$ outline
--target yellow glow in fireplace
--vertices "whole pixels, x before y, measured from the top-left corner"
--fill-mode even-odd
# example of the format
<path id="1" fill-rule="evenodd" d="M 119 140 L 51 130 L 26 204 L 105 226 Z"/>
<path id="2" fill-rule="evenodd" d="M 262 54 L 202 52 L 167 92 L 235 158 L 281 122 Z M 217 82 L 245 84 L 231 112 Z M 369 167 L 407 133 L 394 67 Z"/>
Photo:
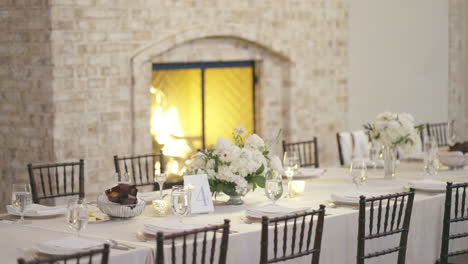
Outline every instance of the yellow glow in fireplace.
<path id="1" fill-rule="evenodd" d="M 151 133 L 154 139 L 154 151 L 162 150 L 165 155 L 169 157 L 166 168 L 173 174 L 180 174 L 183 169 L 183 162 L 199 149 L 212 148 L 218 137 L 232 138 L 232 130 L 238 125 L 242 125 L 250 132 L 254 132 L 254 102 L 253 67 L 228 67 L 224 68 L 206 68 L 158 70 L 153 71 L 152 86 L 150 90 L 152 97 L 151 120 Z M 204 75 L 204 83 L 201 79 Z"/>

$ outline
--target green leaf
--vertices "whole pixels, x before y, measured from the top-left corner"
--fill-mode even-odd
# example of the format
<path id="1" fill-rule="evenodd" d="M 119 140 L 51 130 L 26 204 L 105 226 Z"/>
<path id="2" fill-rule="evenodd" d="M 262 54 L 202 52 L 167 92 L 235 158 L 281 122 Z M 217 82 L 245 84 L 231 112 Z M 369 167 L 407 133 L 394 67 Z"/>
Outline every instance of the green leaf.
<path id="1" fill-rule="evenodd" d="M 259 167 L 255 173 L 255 175 L 260 175 L 264 170 L 265 168 L 263 163 L 261 166 L 262 167 Z"/>
<path id="2" fill-rule="evenodd" d="M 266 188 L 265 187 L 266 180 L 264 176 L 255 176 L 256 181 L 255 179 L 257 185 L 262 188 Z"/>

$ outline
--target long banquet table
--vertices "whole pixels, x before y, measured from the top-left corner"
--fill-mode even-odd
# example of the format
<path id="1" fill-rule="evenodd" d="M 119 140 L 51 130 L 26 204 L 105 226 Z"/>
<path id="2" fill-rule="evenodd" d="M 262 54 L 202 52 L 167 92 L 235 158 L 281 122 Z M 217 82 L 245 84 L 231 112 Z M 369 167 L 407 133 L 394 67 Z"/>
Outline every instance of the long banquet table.
<path id="1" fill-rule="evenodd" d="M 215 200 L 215 213 L 189 216 L 183 220 L 188 223 L 213 224 L 222 223 L 223 219 L 230 219 L 232 232 L 229 239 L 228 263 L 258 263 L 260 252 L 260 236 L 261 224 L 243 221 L 244 209 L 269 203 L 261 188 L 244 196 L 245 204 L 238 206 L 227 206 L 221 202 L 228 197 L 221 197 Z M 444 193 L 433 193 L 417 191 L 415 198 L 408 241 L 407 263 L 416 264 L 435 263 L 439 253 L 443 211 Z M 88 224 L 82 235 L 86 237 L 105 239 L 110 238 L 133 245 L 137 249 L 126 251 L 111 249 L 110 263 L 116 264 L 125 263 L 154 263 L 155 240 L 142 242 L 135 234 L 142 229 L 144 224 L 173 219 L 176 216 L 154 217 L 151 206 L 147 206 L 143 215 L 129 220 L 113 220 L 105 222 Z M 335 208 L 327 207 L 325 220 L 320 264 L 336 264 L 355 263 L 357 239 L 358 211 L 355 206 L 339 206 Z M 10 224 L 5 221 L 0 222 L 0 253 L 3 263 L 12 263 L 39 242 L 64 237 L 72 233 L 65 223 L 64 216 L 33 220 L 25 225 Z M 287 206 L 300 207 L 304 206 L 318 208 L 320 204 L 330 205 L 330 193 L 354 189 L 346 168 L 329 168 L 325 174 L 320 177 L 308 180 L 304 196 L 281 199 L 278 204 Z M 399 167 L 396 181 L 405 184 L 409 181 L 428 178 L 422 173 L 421 163 L 402 163 Z M 437 175 L 431 178 L 443 181 L 463 182 L 468 180 L 468 170 L 452 171 L 441 169 Z M 379 250 L 397 246 L 399 235 L 392 238 L 376 239 L 366 244 L 366 250 Z M 382 178 L 382 170 L 368 170 L 369 179 L 367 188 L 372 188 L 373 183 L 387 184 Z M 376 259 L 371 259 L 365 263 L 396 263 L 396 253 Z M 451 249 L 467 248 L 467 240 L 452 242 Z M 310 263 L 310 258 L 294 259 L 287 263 Z M 454 227 L 454 231 L 468 230 L 468 225 L 459 224 Z"/>

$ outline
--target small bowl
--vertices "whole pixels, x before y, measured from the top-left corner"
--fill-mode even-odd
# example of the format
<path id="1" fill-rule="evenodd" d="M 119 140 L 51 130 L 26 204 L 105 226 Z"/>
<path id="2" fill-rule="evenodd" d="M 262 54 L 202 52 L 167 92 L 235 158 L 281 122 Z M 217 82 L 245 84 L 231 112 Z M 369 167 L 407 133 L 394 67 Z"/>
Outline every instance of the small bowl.
<path id="1" fill-rule="evenodd" d="M 98 196 L 97 203 L 97 207 L 104 213 L 112 217 L 125 218 L 129 218 L 141 215 L 144 210 L 145 206 L 145 202 L 138 198 L 136 205 L 123 205 L 109 201 L 106 195 L 103 194 Z"/>
<path id="2" fill-rule="evenodd" d="M 455 169 L 462 169 L 466 164 L 467 166 L 467 161 L 468 155 L 464 155 L 462 152 L 458 151 L 444 152 L 446 151 L 440 151 L 438 154 L 439 160 L 442 164 L 448 167 L 452 170 Z"/>

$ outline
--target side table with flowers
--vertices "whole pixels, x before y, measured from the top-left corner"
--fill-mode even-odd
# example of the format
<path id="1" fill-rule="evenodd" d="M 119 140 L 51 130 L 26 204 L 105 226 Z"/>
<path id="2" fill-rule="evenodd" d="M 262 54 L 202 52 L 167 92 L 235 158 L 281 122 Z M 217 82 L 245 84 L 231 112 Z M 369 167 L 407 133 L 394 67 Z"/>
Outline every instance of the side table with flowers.
<path id="1" fill-rule="evenodd" d="M 239 126 L 233 130 L 234 144 L 230 139 L 219 137 L 213 149 L 204 150 L 199 152 L 193 156 L 192 161 L 189 167 L 189 171 L 194 174 L 207 174 L 210 187 L 212 194 L 215 195 L 221 192 L 227 194 L 230 198 L 227 202 L 228 205 L 238 205 L 243 204 L 242 198 L 250 189 L 254 190 L 258 187 L 265 188 L 265 176 L 269 170 L 274 170 L 281 171 L 281 161 L 277 156 L 271 155 L 269 148 L 261 137 L 255 134 L 248 135 L 244 127 Z"/>

